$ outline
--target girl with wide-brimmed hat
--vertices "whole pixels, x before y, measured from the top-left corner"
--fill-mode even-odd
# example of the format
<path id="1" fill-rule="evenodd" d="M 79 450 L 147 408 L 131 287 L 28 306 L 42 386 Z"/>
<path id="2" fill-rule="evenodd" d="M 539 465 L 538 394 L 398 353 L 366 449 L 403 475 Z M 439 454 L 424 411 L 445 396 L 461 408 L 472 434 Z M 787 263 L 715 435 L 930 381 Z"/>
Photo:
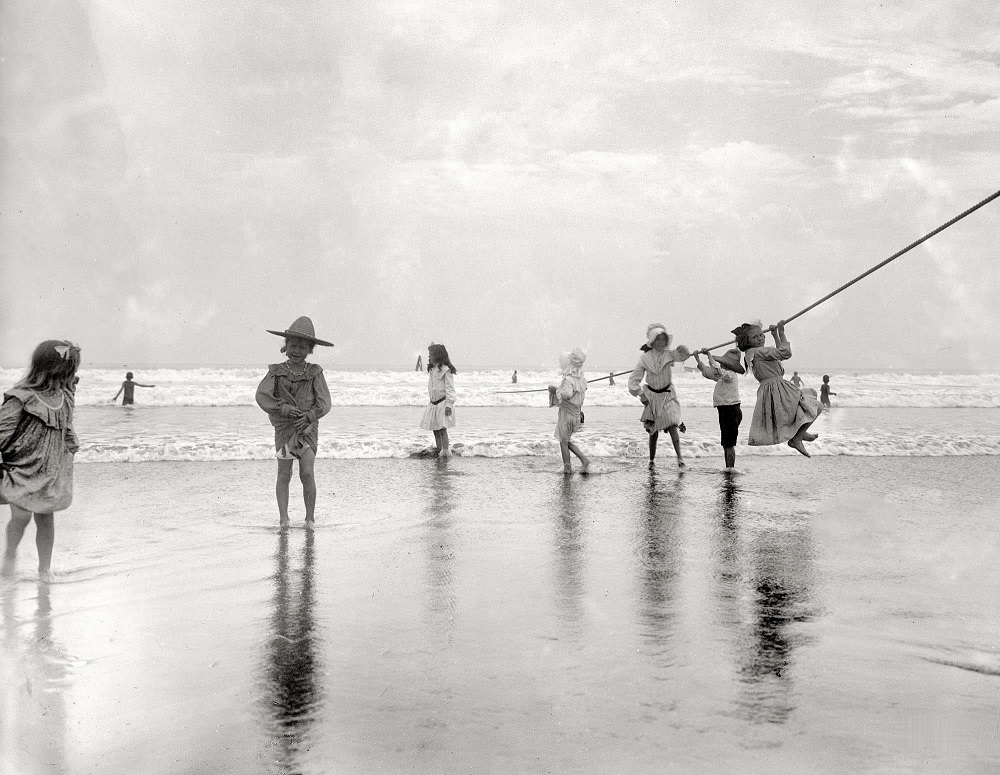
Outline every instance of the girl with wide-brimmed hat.
<path id="1" fill-rule="evenodd" d="M 275 431 L 275 447 L 278 466 L 276 493 L 280 524 L 286 527 L 289 523 L 288 509 L 289 489 L 294 459 L 299 461 L 299 476 L 302 484 L 307 527 L 314 525 L 316 490 L 314 466 L 318 445 L 318 420 L 329 412 L 331 405 L 329 390 L 321 366 L 306 362 L 307 356 L 312 353 L 315 345 L 334 346 L 330 343 L 317 338 L 311 318 L 302 316 L 284 331 L 268 330 L 268 332 L 284 338 L 284 345 L 280 351 L 287 356 L 284 362 L 270 365 L 256 392 L 256 402 L 266 412 Z"/>

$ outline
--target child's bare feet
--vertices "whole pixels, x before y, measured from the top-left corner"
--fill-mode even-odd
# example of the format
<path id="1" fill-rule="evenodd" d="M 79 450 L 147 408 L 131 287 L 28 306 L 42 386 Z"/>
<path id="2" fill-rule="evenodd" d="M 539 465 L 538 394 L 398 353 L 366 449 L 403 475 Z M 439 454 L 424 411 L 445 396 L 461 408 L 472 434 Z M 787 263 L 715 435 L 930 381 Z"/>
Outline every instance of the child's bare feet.
<path id="1" fill-rule="evenodd" d="M 440 450 L 440 451 L 438 456 L 442 458 L 446 458 L 451 456 L 451 452 L 449 448 L 444 448 Z"/>
<path id="2" fill-rule="evenodd" d="M 571 474 L 572 472 L 572 466 L 568 464 L 563 466 L 563 473 L 566 474 Z"/>
<path id="3" fill-rule="evenodd" d="M 49 569 L 44 570 L 39 570 L 39 581 L 42 583 L 53 583 L 57 580 L 57 576 Z"/>
<path id="4" fill-rule="evenodd" d="M 818 439 L 818 434 L 813 433 L 809 432 L 805 432 L 801 434 L 801 438 L 806 442 L 812 442 Z"/>
<path id="5" fill-rule="evenodd" d="M 686 433 L 686 426 L 684 422 L 681 422 L 678 427 L 679 431 L 682 433 Z"/>
<path id="6" fill-rule="evenodd" d="M 687 467 L 686 464 L 683 459 L 679 458 L 678 457 L 677 464 L 678 464 L 678 468 L 682 468 L 682 469 Z"/>
<path id="7" fill-rule="evenodd" d="M 807 458 L 811 456 L 806 450 L 802 441 L 800 437 L 795 437 L 787 442 L 789 446 Z"/>
<path id="8" fill-rule="evenodd" d="M 591 462 L 588 458 L 583 458 L 581 462 L 581 471 L 584 473 L 588 473 Z"/>
<path id="9" fill-rule="evenodd" d="M 648 468 L 650 469 L 654 469 L 655 467 L 655 462 L 654 460 L 650 460 L 648 464 Z"/>

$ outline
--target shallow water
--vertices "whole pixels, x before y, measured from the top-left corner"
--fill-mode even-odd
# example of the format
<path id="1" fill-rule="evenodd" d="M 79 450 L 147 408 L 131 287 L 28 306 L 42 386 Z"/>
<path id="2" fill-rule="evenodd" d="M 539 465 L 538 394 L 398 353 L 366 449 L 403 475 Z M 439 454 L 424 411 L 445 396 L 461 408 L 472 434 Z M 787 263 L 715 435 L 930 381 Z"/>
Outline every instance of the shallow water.
<path id="1" fill-rule="evenodd" d="M 426 773 L 495 772 L 995 772 L 1000 765 L 997 688 L 1000 677 L 996 458 L 862 458 L 746 459 L 743 475 L 725 476 L 708 460 L 680 475 L 668 461 L 652 472 L 636 460 L 602 460 L 596 475 L 563 477 L 555 458 L 319 461 L 319 526 L 313 534 L 301 529 L 301 506 L 293 496 L 293 530 L 275 529 L 272 462 L 80 464 L 75 506 L 57 518 L 56 585 L 35 583 L 31 543 L 21 546 L 19 579 L 3 591 L 3 720 L 0 731 L 3 772 Z"/>

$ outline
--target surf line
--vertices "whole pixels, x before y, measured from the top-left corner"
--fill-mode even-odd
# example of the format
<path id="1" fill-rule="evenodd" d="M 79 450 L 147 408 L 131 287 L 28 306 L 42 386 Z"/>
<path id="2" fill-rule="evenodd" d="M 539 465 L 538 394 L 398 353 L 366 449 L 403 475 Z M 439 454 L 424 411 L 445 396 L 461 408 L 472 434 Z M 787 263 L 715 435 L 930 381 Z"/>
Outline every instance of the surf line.
<path id="1" fill-rule="evenodd" d="M 789 317 L 785 318 L 785 323 L 790 322 L 823 303 L 906 253 L 964 218 L 1000 196 L 999 190 L 963 212 L 925 235 L 825 296 Z M 714 350 L 733 344 L 737 340 L 733 339 L 728 341 L 705 349 Z"/>
<path id="2" fill-rule="evenodd" d="M 994 200 L 1000 197 L 1000 189 L 963 212 L 920 238 L 815 302 L 785 319 L 786 323 L 790 322 L 823 303 L 911 250 L 969 215 Z M 548 387 L 537 389 L 494 391 L 502 394 L 543 392 L 547 391 Z M 589 384 L 632 373 L 630 370 L 612 374 L 608 376 L 587 380 Z M 714 350 L 733 344 L 737 340 L 733 339 L 728 341 L 705 349 Z"/>

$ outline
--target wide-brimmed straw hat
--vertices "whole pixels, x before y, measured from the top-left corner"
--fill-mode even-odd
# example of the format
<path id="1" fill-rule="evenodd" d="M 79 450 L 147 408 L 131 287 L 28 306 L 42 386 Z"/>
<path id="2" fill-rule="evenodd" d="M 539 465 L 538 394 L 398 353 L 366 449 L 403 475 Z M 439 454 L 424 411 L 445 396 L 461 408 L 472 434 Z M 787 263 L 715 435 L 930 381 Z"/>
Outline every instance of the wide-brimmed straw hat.
<path id="1" fill-rule="evenodd" d="M 318 345 L 327 346 L 334 346 L 333 343 L 319 339 L 315 335 L 315 328 L 310 318 L 306 316 L 301 316 L 294 321 L 289 328 L 284 331 L 266 330 L 270 333 L 286 338 L 293 337 L 305 340 Z"/>
<path id="2" fill-rule="evenodd" d="M 713 356 L 716 362 L 739 374 L 745 374 L 745 369 L 741 363 L 741 356 L 740 352 L 737 348 L 733 348 L 718 356 Z"/>

